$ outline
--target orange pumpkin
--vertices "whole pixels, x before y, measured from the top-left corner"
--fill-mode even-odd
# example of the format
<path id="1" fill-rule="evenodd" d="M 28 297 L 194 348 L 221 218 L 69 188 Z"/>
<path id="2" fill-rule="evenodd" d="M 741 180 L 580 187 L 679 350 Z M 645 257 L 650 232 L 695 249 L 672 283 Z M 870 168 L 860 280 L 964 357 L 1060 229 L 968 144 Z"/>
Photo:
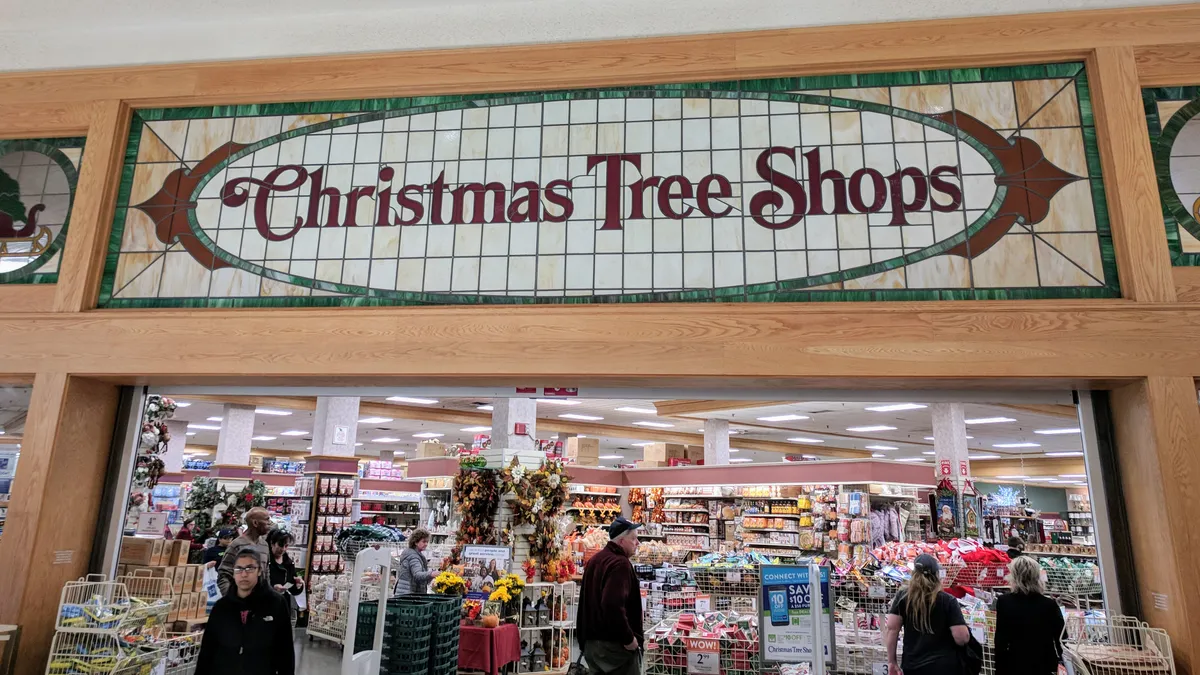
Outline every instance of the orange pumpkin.
<path id="1" fill-rule="evenodd" d="M 496 615 L 492 614 L 483 616 L 481 620 L 483 627 L 490 628 L 494 628 L 498 627 L 500 622 L 500 618 Z"/>

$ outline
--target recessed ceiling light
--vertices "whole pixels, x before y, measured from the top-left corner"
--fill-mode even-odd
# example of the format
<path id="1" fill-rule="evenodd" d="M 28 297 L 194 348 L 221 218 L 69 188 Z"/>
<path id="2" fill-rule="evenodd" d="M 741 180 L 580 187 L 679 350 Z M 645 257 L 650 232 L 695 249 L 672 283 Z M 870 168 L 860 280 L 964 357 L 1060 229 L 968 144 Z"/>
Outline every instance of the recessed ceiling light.
<path id="1" fill-rule="evenodd" d="M 748 463 L 754 460 L 747 458 L 732 458 L 728 460 L 731 463 Z"/>
<path id="2" fill-rule="evenodd" d="M 1081 451 L 1063 451 L 1061 452 L 1046 452 L 1043 454 L 1047 457 L 1080 457 L 1085 454 Z"/>
<path id="3" fill-rule="evenodd" d="M 882 450 L 880 451 L 889 450 L 898 450 L 899 448 L 895 446 L 883 445 L 868 445 L 864 448 L 871 450 Z"/>
<path id="4" fill-rule="evenodd" d="M 405 451 L 401 450 L 397 450 L 399 451 L 394 451 L 394 454 L 398 455 L 402 455 L 406 454 Z"/>
<path id="5" fill-rule="evenodd" d="M 585 421 L 600 421 L 604 419 L 603 417 L 590 415 L 569 413 L 559 415 L 560 418 Z"/>
<path id="6" fill-rule="evenodd" d="M 631 445 L 635 447 L 646 447 L 654 444 L 654 442 L 639 442 L 637 443 L 632 443 Z"/>
<path id="7" fill-rule="evenodd" d="M 179 408 L 184 408 L 189 407 L 193 404 L 189 402 L 180 401 L 176 401 L 176 406 Z"/>
<path id="8" fill-rule="evenodd" d="M 1028 480 L 1030 476 L 1020 475 L 1001 475 L 996 478 L 1011 480 Z"/>
<path id="9" fill-rule="evenodd" d="M 1060 478 L 1075 479 L 1082 478 L 1086 478 L 1086 474 L 1060 474 L 1059 476 Z"/>
<path id="10" fill-rule="evenodd" d="M 379 443 L 393 443 L 402 442 L 402 439 L 398 438 L 390 437 L 382 437 L 371 440 L 372 442 Z"/>
<path id="11" fill-rule="evenodd" d="M 992 454 L 977 454 L 975 455 L 970 455 L 967 457 L 971 460 L 990 460 L 999 459 L 1002 457 L 1000 455 Z"/>
<path id="12" fill-rule="evenodd" d="M 376 424 L 390 422 L 394 420 L 392 418 L 380 417 L 365 417 L 358 420 L 358 423 L 363 424 Z"/>
<path id="13" fill-rule="evenodd" d="M 276 440 L 277 437 L 273 436 L 267 436 L 255 436 L 250 440 L 259 441 L 271 441 Z"/>
<path id="14" fill-rule="evenodd" d="M 356 442 L 355 445 L 355 447 L 360 447 L 364 445 L 364 443 L 360 442 Z"/>
<path id="15" fill-rule="evenodd" d="M 311 450 L 312 448 L 312 446 L 308 446 L 307 445 L 306 450 Z"/>
<path id="16" fill-rule="evenodd" d="M 1058 429 L 1049 429 L 1035 430 L 1034 433 L 1042 435 L 1059 435 L 1078 434 L 1082 431 L 1078 428 L 1060 428 Z"/>
<path id="17" fill-rule="evenodd" d="M 190 423 L 187 426 L 188 429 L 205 430 L 221 430 L 220 426 L 200 424 Z"/>
<path id="18" fill-rule="evenodd" d="M 887 456 L 881 453 L 875 453 L 871 455 L 874 458 L 883 458 Z"/>
<path id="19" fill-rule="evenodd" d="M 644 414 L 657 415 L 657 409 L 640 408 L 638 407 L 622 406 L 615 409 L 616 411 L 640 414 Z"/>
<path id="20" fill-rule="evenodd" d="M 921 462 L 925 461 L 923 457 L 906 457 L 904 458 L 898 458 L 894 461 L 905 462 Z"/>
<path id="21" fill-rule="evenodd" d="M 868 426 L 851 427 L 846 429 L 847 431 L 854 432 L 875 432 L 896 430 L 896 427 L 884 425 L 870 425 Z"/>
<path id="22" fill-rule="evenodd" d="M 223 417 L 219 416 L 214 416 L 206 418 L 207 421 L 216 422 L 221 422 L 223 421 Z"/>
<path id="23" fill-rule="evenodd" d="M 936 452 L 934 451 L 923 451 L 922 454 L 924 455 L 931 456 L 936 454 Z"/>
<path id="24" fill-rule="evenodd" d="M 423 432 L 412 435 L 416 438 L 435 438 L 442 437 L 444 434 L 432 432 Z"/>
<path id="25" fill-rule="evenodd" d="M 1025 442 L 1018 442 L 1014 443 L 1005 443 L 993 444 L 993 448 L 1004 449 L 1027 448 L 1034 448 L 1041 447 L 1039 443 Z"/>
<path id="26" fill-rule="evenodd" d="M 474 426 L 470 427 L 461 428 L 460 431 L 473 433 L 478 432 L 483 432 L 492 430 L 490 426 Z"/>
<path id="27" fill-rule="evenodd" d="M 387 397 L 387 401 L 410 403 L 426 405 L 435 404 L 439 402 L 437 399 L 418 398 L 398 396 Z"/>
<path id="28" fill-rule="evenodd" d="M 573 406 L 581 404 L 578 400 L 558 399 L 544 399 L 536 399 L 537 403 L 542 403 L 566 406 Z"/>
<path id="29" fill-rule="evenodd" d="M 675 426 L 669 423 L 655 422 L 640 421 L 638 422 L 634 422 L 633 425 L 637 426 L 657 428 L 672 428 Z"/>
<path id="30" fill-rule="evenodd" d="M 186 432 L 186 436 L 193 436 L 197 435 L 196 432 Z"/>
<path id="31" fill-rule="evenodd" d="M 1015 422 L 1015 418 L 1003 417 L 988 417 L 986 418 L 977 418 L 964 420 L 964 423 L 968 425 L 976 425 Z"/>
<path id="32" fill-rule="evenodd" d="M 867 407 L 864 410 L 878 412 L 891 412 L 911 410 L 928 408 L 925 404 L 907 403 L 902 403 L 900 404 L 895 404 Z"/>
<path id="33" fill-rule="evenodd" d="M 476 410 L 486 411 L 490 411 L 494 410 L 494 406 L 489 404 L 490 405 L 483 405 L 477 406 Z"/>
<path id="34" fill-rule="evenodd" d="M 818 459 L 818 456 L 814 455 L 805 454 L 800 456 L 805 459 L 809 459 L 813 460 Z"/>
<path id="35" fill-rule="evenodd" d="M 808 416 L 796 414 L 784 414 L 786 415 L 781 415 L 762 417 L 757 418 L 758 421 L 773 422 L 779 422 L 803 420 L 811 419 Z"/>
<path id="36" fill-rule="evenodd" d="M 254 413 L 258 414 L 274 416 L 290 416 L 294 413 L 290 411 L 279 410 L 266 408 L 256 408 Z"/>
<path id="37" fill-rule="evenodd" d="M 930 441 L 935 441 L 936 439 L 932 436 L 926 436 L 923 440 Z M 974 437 L 968 435 L 964 437 L 968 440 L 974 440 Z"/>
<path id="38" fill-rule="evenodd" d="M 740 448 L 732 448 L 732 446 L 729 450 L 730 453 L 735 453 L 740 452 L 743 450 Z"/>
<path id="39" fill-rule="evenodd" d="M 289 430 L 280 433 L 280 435 L 285 436 L 306 436 L 309 432 L 301 430 Z"/>
<path id="40" fill-rule="evenodd" d="M 791 437 L 786 440 L 790 442 L 810 444 L 819 444 L 824 443 L 824 440 L 804 437 Z"/>
<path id="41" fill-rule="evenodd" d="M 624 459 L 623 455 L 608 454 L 610 455 L 601 455 L 598 457 L 599 459 L 610 460 Z"/>

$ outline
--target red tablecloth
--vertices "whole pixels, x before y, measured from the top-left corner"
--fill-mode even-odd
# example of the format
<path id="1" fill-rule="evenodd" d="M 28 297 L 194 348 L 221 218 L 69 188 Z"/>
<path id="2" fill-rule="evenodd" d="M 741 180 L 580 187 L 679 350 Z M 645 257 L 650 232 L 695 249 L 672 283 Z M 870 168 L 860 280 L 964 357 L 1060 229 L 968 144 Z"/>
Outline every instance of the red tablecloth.
<path id="1" fill-rule="evenodd" d="M 520 657 L 520 647 L 519 630 L 516 624 L 504 624 L 496 628 L 489 628 L 465 625 L 460 628 L 460 634 L 458 664 L 459 669 L 482 671 L 491 675 L 496 675 L 503 666 L 518 661 Z"/>

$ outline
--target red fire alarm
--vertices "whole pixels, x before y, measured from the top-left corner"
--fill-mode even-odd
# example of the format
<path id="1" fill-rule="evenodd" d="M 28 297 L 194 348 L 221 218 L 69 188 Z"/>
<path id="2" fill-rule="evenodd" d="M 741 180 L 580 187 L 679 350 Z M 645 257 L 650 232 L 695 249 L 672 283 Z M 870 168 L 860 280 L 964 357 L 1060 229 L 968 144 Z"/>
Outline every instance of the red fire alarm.
<path id="1" fill-rule="evenodd" d="M 527 435 L 527 425 L 524 423 L 514 423 L 514 435 Z"/>

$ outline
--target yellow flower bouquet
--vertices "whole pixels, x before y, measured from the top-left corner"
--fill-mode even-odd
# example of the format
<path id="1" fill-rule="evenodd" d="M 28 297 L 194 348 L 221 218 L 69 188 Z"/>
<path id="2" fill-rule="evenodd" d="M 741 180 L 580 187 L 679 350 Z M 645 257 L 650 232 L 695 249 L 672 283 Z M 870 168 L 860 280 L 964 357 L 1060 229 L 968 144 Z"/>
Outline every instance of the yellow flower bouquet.
<path id="1" fill-rule="evenodd" d="M 467 589 L 465 580 L 461 576 L 449 571 L 443 571 L 434 579 L 433 584 L 434 591 L 439 594 L 450 595 L 464 595 Z"/>

